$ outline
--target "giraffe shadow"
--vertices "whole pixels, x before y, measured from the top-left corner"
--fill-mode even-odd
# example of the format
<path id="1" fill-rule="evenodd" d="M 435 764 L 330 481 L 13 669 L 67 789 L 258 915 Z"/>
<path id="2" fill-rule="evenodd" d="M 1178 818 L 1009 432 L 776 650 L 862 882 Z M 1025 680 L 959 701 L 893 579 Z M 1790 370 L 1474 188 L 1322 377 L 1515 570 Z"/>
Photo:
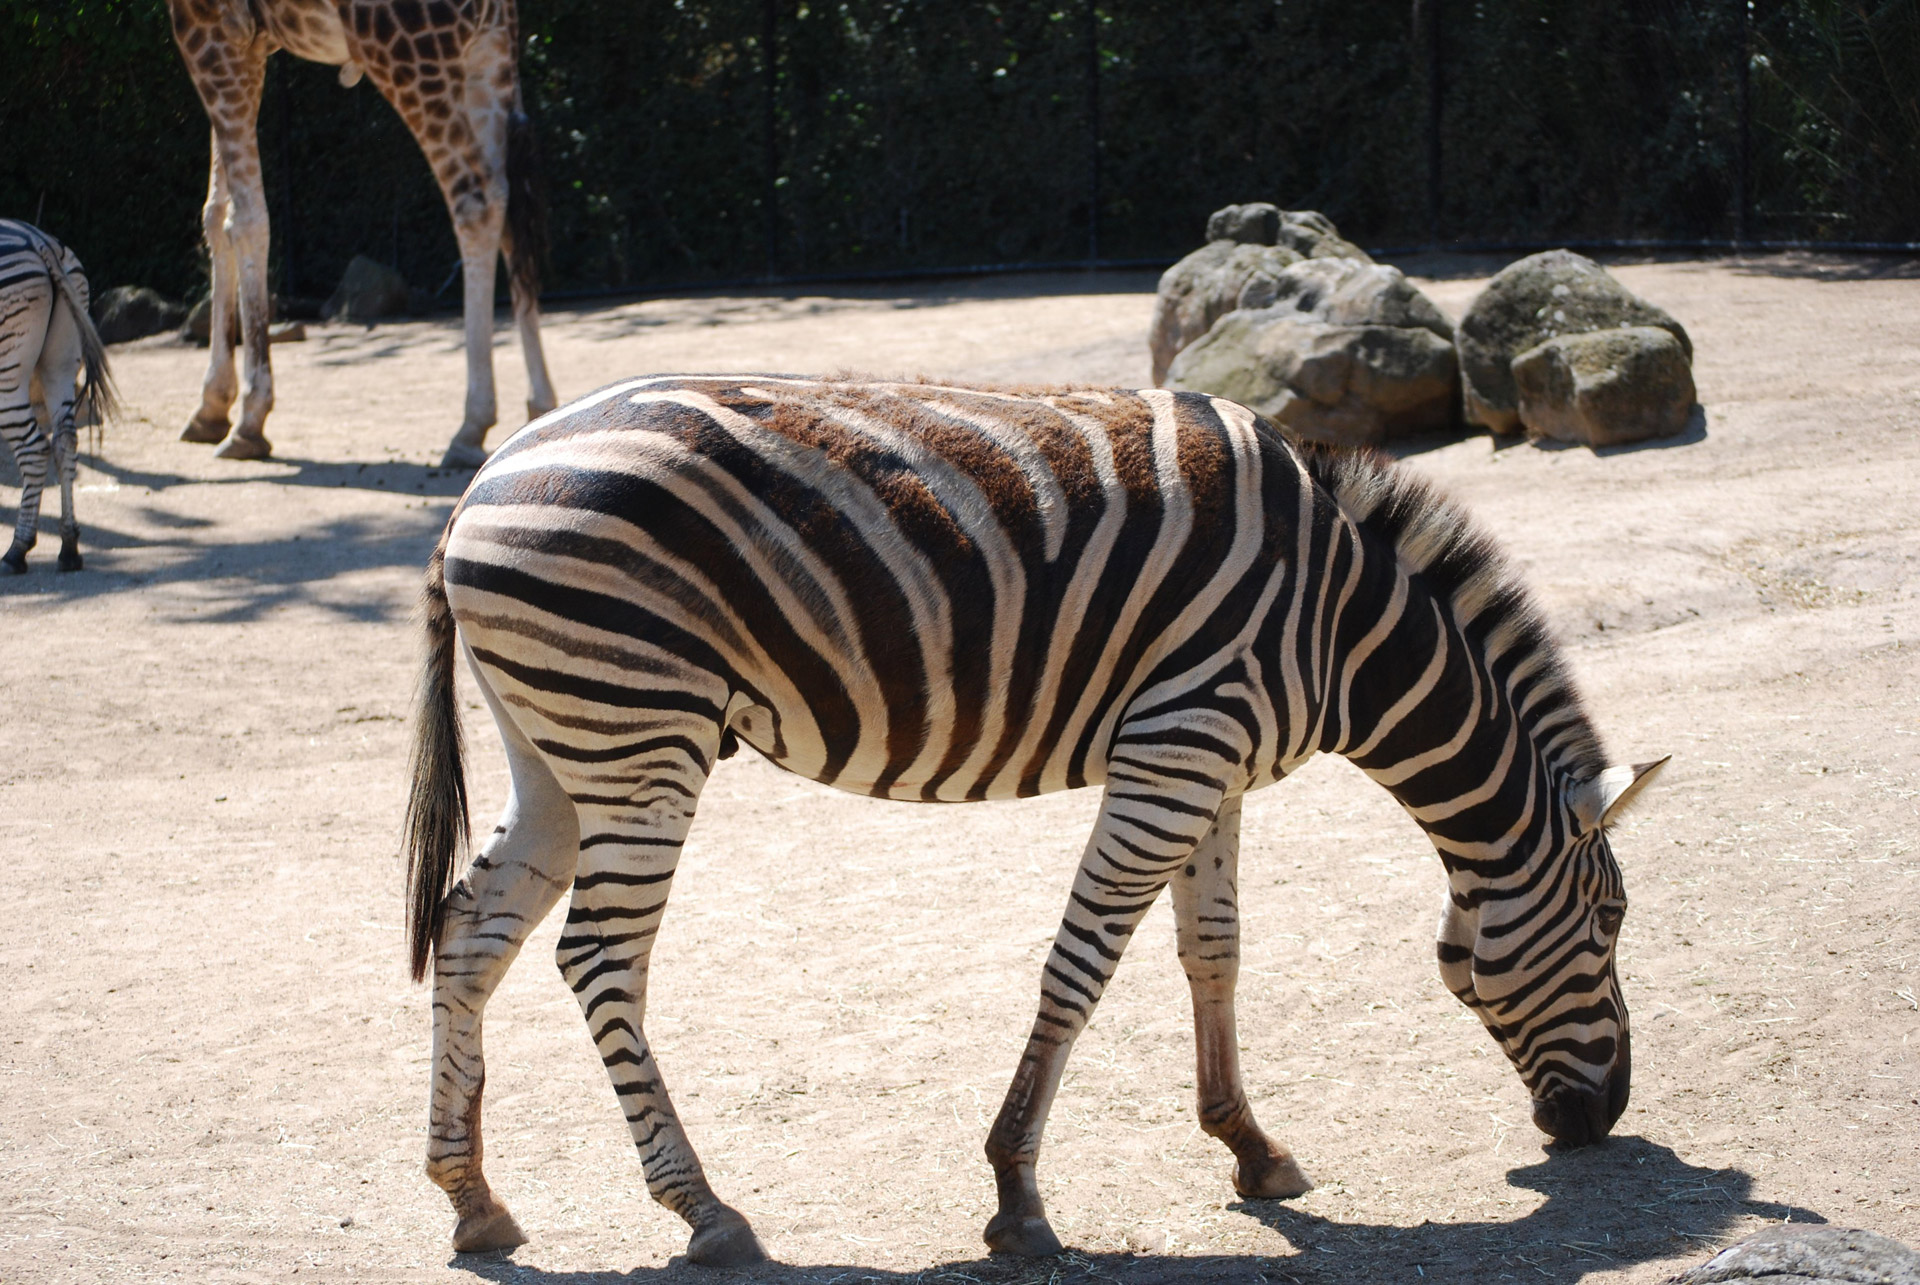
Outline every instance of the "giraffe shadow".
<path id="1" fill-rule="evenodd" d="M 960 1281 L 994 1285 L 1076 1285 L 1098 1281 L 1132 1285 L 1171 1285 L 1188 1282 L 1294 1282 L 1298 1285 L 1374 1285 L 1379 1282 L 1472 1283 L 1539 1278 L 1572 1283 L 1597 1274 L 1675 1258 L 1675 1270 L 1766 1221 L 1825 1222 L 1815 1211 L 1751 1198 L 1752 1178 L 1742 1170 L 1691 1165 L 1664 1146 L 1630 1135 L 1580 1150 L 1549 1151 L 1549 1159 L 1509 1171 L 1510 1186 L 1546 1197 L 1530 1211 L 1510 1220 L 1425 1221 L 1413 1226 L 1343 1220 L 1279 1201 L 1235 1200 L 1226 1209 L 1260 1223 L 1284 1239 L 1290 1252 L 1269 1254 L 1151 1255 L 1068 1252 L 1053 1259 L 1025 1260 L 994 1256 L 944 1262 L 916 1270 L 889 1270 L 845 1263 L 798 1266 L 770 1263 L 732 1273 L 696 1267 L 677 1256 L 665 1266 L 602 1271 L 549 1271 L 503 1254 L 453 1256 L 448 1266 L 501 1285 L 611 1285 L 615 1281 L 663 1285 L 733 1279 L 780 1285 L 832 1285 L 859 1282 L 899 1285 Z"/>

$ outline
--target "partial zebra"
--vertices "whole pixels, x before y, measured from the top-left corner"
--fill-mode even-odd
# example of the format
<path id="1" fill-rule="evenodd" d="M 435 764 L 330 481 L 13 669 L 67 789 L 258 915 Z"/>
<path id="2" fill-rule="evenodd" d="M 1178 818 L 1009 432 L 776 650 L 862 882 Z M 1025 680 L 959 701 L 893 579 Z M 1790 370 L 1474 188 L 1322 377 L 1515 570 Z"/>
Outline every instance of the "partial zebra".
<path id="1" fill-rule="evenodd" d="M 20 473 L 22 486 L 13 540 L 0 565 L 12 575 L 27 571 L 27 554 L 37 542 L 39 512 L 51 445 L 62 495 L 60 570 L 79 570 L 82 566 L 73 495 L 77 450 L 75 427 L 76 408 L 95 423 L 115 409 L 105 350 L 88 316 L 89 287 L 75 252 L 35 227 L 19 221 L 0 219 L 0 430 Z"/>
<path id="2" fill-rule="evenodd" d="M 1233 1004 L 1238 955 L 1237 856 L 1241 798 L 1325 751 L 1346 755 L 1392 793 L 1431 837 L 1449 877 L 1438 948 L 1444 983 L 1481 1017 L 1530 1090 L 1539 1127 L 1575 1145 L 1604 1136 L 1628 1099 L 1629 1029 L 1612 958 L 1626 900 L 1605 827 L 1658 766 L 1611 767 L 1542 624 L 1504 560 L 1458 509 L 1377 458 L 1299 452 L 1239 404 L 1169 391 L 1011 390 L 718 375 L 621 382 L 533 422 L 477 473 L 430 563 L 425 602 L 427 641 L 407 824 L 414 976 L 434 964 L 434 1057 L 428 1173 L 454 1203 L 456 1249 L 508 1246 L 525 1238 L 481 1174 L 481 1009 L 533 926 L 571 888 L 558 956 L 629 1120 L 652 1195 L 692 1225 L 691 1260 L 724 1265 L 761 1257 L 752 1229 L 709 1188 L 642 1033 L 650 950 L 702 785 L 737 737 L 789 770 L 854 792 L 948 803 L 1104 785 L 1104 800 L 1041 980 L 1038 1016 L 987 1145 L 1000 1203 L 984 1234 L 995 1251 L 1058 1252 L 1036 1183 L 1035 1156 L 1068 1053 L 1146 910 L 1169 885 L 1196 1024 L 1200 1124 L 1233 1151 L 1240 1194 L 1287 1198 L 1312 1186 L 1288 1150 L 1257 1126 L 1241 1081 Z M 499 829 L 449 892 L 467 824 L 453 665 L 464 650 L 505 744 L 513 790 Z"/>

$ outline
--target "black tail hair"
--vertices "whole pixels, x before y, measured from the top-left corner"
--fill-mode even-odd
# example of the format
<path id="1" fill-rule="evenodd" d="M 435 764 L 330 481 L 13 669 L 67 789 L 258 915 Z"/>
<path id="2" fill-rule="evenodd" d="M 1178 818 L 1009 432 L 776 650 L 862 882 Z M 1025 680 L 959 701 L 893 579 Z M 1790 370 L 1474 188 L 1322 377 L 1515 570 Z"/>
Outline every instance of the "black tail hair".
<path id="1" fill-rule="evenodd" d="M 510 247 L 507 265 L 517 293 L 530 300 L 538 298 L 541 284 L 541 265 L 547 254 L 547 210 L 544 166 L 536 132 L 527 114 L 516 106 L 509 118 L 507 139 L 508 225 Z"/>
<path id="2" fill-rule="evenodd" d="M 445 594 L 444 567 L 446 537 L 444 533 L 428 564 L 422 602 L 425 649 L 416 702 L 410 769 L 411 785 L 404 826 L 408 866 L 407 940 L 411 975 L 417 983 L 425 976 L 444 923 L 446 894 L 470 844 L 470 826 L 463 760 L 463 736 L 455 689 L 456 626 Z"/>

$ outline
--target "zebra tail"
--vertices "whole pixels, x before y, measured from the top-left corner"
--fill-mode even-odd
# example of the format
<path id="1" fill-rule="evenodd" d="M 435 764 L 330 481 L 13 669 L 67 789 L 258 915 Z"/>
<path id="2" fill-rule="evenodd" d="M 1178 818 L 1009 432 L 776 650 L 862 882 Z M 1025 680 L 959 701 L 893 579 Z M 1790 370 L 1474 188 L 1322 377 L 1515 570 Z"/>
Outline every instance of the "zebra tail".
<path id="1" fill-rule="evenodd" d="M 36 248 L 57 290 L 66 303 L 78 329 L 82 353 L 81 385 L 79 390 L 77 407 L 84 421 L 97 425 L 120 414 L 118 394 L 113 384 L 105 347 L 90 317 L 89 302 L 69 276 L 55 248 L 45 240 L 36 238 Z"/>
<path id="2" fill-rule="evenodd" d="M 416 702 L 410 767 L 411 785 L 404 827 L 408 866 L 408 949 L 413 981 L 423 981 L 442 930 L 448 890 L 470 844 L 468 800 L 463 761 L 463 738 L 455 686 L 456 625 L 446 597 L 444 576 L 445 534 L 430 559 L 422 601 L 426 648 Z"/>
<path id="3" fill-rule="evenodd" d="M 527 300 L 537 300 L 541 284 L 540 264 L 547 250 L 547 208 L 543 161 L 535 129 L 523 109 L 516 103 L 508 122 L 506 175 L 508 186 L 507 220 L 511 243 L 508 266 L 513 283 Z"/>

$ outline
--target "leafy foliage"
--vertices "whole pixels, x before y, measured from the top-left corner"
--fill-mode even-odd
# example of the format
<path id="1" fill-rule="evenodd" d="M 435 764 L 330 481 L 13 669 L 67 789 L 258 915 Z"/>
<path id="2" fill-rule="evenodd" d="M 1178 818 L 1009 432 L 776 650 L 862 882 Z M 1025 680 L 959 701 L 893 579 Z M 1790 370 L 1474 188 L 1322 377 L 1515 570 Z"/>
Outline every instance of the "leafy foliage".
<path id="1" fill-rule="evenodd" d="M 1749 236 L 1841 240 L 1920 240 L 1920 7 L 1907 0 L 1751 0 L 1747 24 L 1729 0 L 1625 0 L 1605 6 L 1527 0 L 1125 0 L 934 4 L 929 0 L 521 0 L 523 86 L 546 150 L 554 231 L 552 288 L 573 289 L 995 263 L 1172 257 L 1192 247 L 1211 208 L 1251 198 L 1322 210 L 1363 245 L 1427 240 L 1428 14 L 1441 5 L 1443 180 L 1438 230 L 1450 240 L 1524 242 L 1732 237 L 1740 188 L 1739 62 L 1749 52 Z M 199 230 L 208 130 L 157 0 L 0 0 L 0 212 L 38 220 L 77 247 L 101 286 L 136 281 L 182 296 L 205 289 Z M 438 193 L 406 129 L 368 85 L 341 90 L 332 70 L 280 57 L 271 60 L 259 135 L 273 225 L 276 286 L 286 294 L 325 294 L 352 253 L 370 253 L 452 302 L 457 253 Z"/>

